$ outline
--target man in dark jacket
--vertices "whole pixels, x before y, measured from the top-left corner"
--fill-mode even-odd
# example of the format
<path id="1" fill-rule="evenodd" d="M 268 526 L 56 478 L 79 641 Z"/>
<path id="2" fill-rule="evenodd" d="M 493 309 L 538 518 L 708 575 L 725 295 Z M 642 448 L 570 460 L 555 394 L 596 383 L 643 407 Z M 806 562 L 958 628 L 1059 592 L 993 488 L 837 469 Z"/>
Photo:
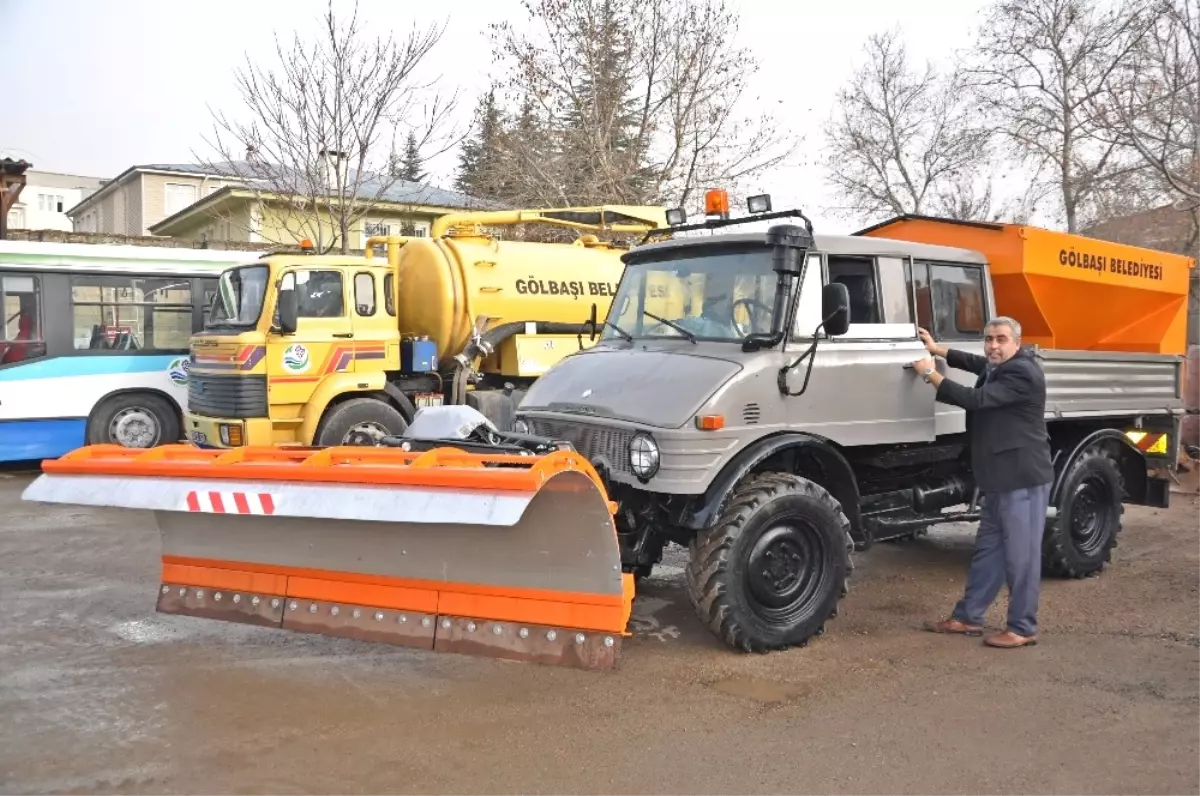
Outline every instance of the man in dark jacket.
<path id="1" fill-rule="evenodd" d="M 973 389 L 939 375 L 932 357 L 913 362 L 914 370 L 936 389 L 936 401 L 966 409 L 973 473 L 982 498 L 982 515 L 964 593 L 949 618 L 925 626 L 934 632 L 981 636 L 983 616 L 1007 581 L 1010 597 L 1006 631 L 986 637 L 983 642 L 993 647 L 1014 648 L 1037 643 L 1037 613 L 1041 576 L 1041 549 L 1047 507 L 1054 474 L 1045 419 L 1046 388 L 1043 372 L 1033 356 L 1020 349 L 1021 327 L 1016 320 L 1000 316 L 984 327 L 984 357 L 939 346 L 923 328 L 918 331 L 930 355 L 944 357 L 949 366 L 979 374 Z"/>

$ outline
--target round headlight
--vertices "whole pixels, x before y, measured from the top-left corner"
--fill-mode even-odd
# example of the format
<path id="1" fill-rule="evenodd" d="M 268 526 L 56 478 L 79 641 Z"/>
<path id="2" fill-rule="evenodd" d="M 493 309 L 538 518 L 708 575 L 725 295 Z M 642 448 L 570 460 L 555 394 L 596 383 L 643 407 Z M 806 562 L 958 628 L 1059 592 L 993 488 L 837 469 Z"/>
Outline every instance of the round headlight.
<path id="1" fill-rule="evenodd" d="M 658 471 L 660 463 L 660 453 L 658 445 L 650 435 L 643 433 L 639 433 L 632 438 L 629 448 L 630 463 L 632 471 L 638 478 L 649 479 Z"/>
<path id="2" fill-rule="evenodd" d="M 530 434 L 530 426 L 524 419 L 518 418 L 512 422 L 512 431 L 519 434 Z"/>

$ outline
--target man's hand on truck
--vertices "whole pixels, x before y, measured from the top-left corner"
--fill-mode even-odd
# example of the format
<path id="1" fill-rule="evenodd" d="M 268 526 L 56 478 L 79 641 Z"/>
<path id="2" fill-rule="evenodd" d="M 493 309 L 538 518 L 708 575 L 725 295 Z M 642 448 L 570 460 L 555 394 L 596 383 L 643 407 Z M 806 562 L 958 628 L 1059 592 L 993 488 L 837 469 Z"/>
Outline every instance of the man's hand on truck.
<path id="1" fill-rule="evenodd" d="M 934 340 L 928 331 L 918 326 L 918 331 L 919 337 L 929 353 L 934 356 L 939 356 L 945 358 L 948 354 L 948 348 L 944 346 L 939 346 Z"/>

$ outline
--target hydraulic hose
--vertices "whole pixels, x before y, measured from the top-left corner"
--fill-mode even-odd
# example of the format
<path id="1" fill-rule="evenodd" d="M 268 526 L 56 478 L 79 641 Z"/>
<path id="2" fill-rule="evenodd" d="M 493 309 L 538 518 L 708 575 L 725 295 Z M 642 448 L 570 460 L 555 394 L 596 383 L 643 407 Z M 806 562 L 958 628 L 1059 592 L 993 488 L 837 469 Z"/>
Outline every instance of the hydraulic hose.
<path id="1" fill-rule="evenodd" d="M 525 332 L 531 322 L 535 326 L 534 334 L 580 334 L 588 327 L 588 323 L 571 323 L 540 321 L 533 322 L 520 321 L 501 324 L 486 331 L 468 343 L 460 354 L 454 357 L 456 364 L 452 380 L 451 403 L 456 406 L 464 402 L 467 383 L 472 364 L 475 360 L 489 356 L 504 341 L 517 334 Z"/>

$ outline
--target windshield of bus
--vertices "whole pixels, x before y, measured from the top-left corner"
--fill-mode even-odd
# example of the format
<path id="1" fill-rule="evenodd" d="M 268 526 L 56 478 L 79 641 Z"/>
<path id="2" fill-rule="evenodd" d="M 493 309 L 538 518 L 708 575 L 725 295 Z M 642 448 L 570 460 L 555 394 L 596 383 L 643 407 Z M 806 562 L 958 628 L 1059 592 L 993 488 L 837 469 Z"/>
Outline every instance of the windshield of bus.
<path id="1" fill-rule="evenodd" d="M 771 332 L 777 276 L 772 269 L 771 249 L 762 243 L 736 247 L 692 247 L 655 253 L 644 259 L 639 258 L 627 265 L 601 337 L 605 340 L 619 340 L 628 335 L 634 338 L 673 337 L 698 341 L 741 342 L 748 334 Z"/>
<path id="2" fill-rule="evenodd" d="M 263 306 L 269 274 L 268 266 L 263 265 L 251 265 L 231 269 L 221 273 L 217 291 L 205 323 L 205 329 L 226 327 L 251 328 L 257 324 Z"/>

